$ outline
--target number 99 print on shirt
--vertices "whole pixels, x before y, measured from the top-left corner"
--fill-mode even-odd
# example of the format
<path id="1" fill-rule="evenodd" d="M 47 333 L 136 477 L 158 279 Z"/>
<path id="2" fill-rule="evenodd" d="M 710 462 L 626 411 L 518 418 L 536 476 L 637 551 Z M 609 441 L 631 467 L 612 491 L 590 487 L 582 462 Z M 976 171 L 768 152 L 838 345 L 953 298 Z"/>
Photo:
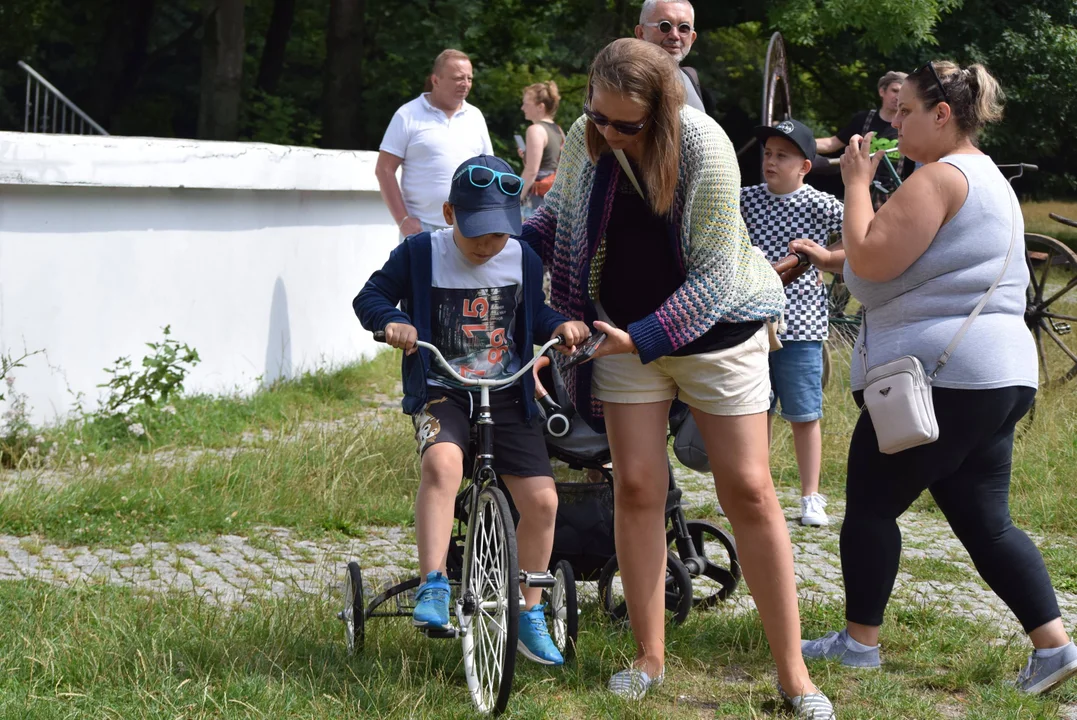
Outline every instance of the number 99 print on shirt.
<path id="1" fill-rule="evenodd" d="M 432 233 L 432 255 L 431 326 L 433 342 L 456 370 L 463 376 L 494 379 L 515 373 L 521 367 L 515 341 L 516 315 L 522 292 L 522 249 L 517 240 L 510 238 L 501 252 L 482 265 L 474 265 L 457 249 L 451 228 Z M 431 383 L 454 388 L 458 384 L 435 369 Z"/>

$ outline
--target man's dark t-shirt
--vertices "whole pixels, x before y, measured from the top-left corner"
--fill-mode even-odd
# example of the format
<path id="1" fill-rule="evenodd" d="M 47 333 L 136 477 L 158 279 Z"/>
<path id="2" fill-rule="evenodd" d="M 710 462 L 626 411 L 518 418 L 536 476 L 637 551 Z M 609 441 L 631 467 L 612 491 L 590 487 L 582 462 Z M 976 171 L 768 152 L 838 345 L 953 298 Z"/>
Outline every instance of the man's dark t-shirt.
<path id="1" fill-rule="evenodd" d="M 869 113 L 874 113 L 867 132 L 874 132 L 876 138 L 897 139 L 898 131 L 888 122 L 882 119 L 878 111 L 867 110 L 854 115 L 847 125 L 837 132 L 836 137 L 847 145 L 854 134 L 865 135 L 864 126 Z"/>

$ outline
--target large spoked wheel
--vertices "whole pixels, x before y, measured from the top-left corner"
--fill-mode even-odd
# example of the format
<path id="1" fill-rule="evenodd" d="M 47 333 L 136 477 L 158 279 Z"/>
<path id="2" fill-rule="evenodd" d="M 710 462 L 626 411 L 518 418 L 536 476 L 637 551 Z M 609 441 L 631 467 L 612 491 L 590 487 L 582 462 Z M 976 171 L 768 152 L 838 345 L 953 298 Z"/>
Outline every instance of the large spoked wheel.
<path id="1" fill-rule="evenodd" d="M 543 590 L 543 600 L 550 609 L 552 624 L 552 640 L 566 661 L 570 660 L 575 654 L 578 631 L 578 614 L 577 595 L 574 574 L 570 563 L 566 560 L 560 560 L 555 564 L 553 572 L 554 586 L 548 590 Z"/>
<path id="2" fill-rule="evenodd" d="M 462 597 L 465 632 L 463 639 L 464 670 L 469 690 L 477 709 L 483 713 L 501 713 L 505 708 L 511 693 L 517 649 L 519 613 L 519 574 L 515 530 L 505 497 L 496 487 L 487 487 L 480 492 L 475 516 L 469 520 L 470 545 L 465 560 Z"/>
<path id="3" fill-rule="evenodd" d="M 686 620 L 692 605 L 692 580 L 688 571 L 678 557 L 671 553 L 667 553 L 665 588 L 665 608 L 673 624 L 681 624 Z M 624 597 L 617 557 L 615 554 L 606 564 L 600 574 L 598 582 L 598 592 L 602 607 L 609 618 L 615 622 L 626 622 L 628 618 L 628 609 Z"/>
<path id="4" fill-rule="evenodd" d="M 741 573 L 734 537 L 721 528 L 707 521 L 693 520 L 687 522 L 688 535 L 697 559 L 686 561 L 686 568 L 690 562 L 689 572 L 692 576 L 693 607 L 708 608 L 732 595 L 740 581 Z M 676 530 L 671 528 L 667 534 L 667 542 L 676 548 L 682 558 L 689 557 L 688 548 L 682 549 L 677 541 Z"/>
<path id="5" fill-rule="evenodd" d="M 343 621 L 346 634 L 345 638 L 348 655 L 353 655 L 362 649 L 365 637 L 365 615 L 361 569 L 357 562 L 348 563 L 345 575 L 344 590 L 344 608 L 338 615 L 339 619 Z"/>
<path id="6" fill-rule="evenodd" d="M 1026 295 L 1025 321 L 1035 338 L 1042 375 L 1047 385 L 1067 382 L 1077 376 L 1077 344 L 1069 337 L 1077 320 L 1077 301 L 1066 296 L 1077 284 L 1077 253 L 1055 238 L 1026 232 L 1025 239 L 1030 280 Z"/>

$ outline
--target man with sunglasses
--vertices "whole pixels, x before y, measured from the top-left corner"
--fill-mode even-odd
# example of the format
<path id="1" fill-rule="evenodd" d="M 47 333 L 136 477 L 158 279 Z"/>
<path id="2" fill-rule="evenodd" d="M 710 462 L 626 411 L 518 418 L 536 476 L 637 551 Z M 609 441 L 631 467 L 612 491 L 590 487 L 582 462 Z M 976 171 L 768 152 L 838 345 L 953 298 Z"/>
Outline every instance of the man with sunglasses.
<path id="1" fill-rule="evenodd" d="M 689 52 L 697 36 L 694 26 L 694 8 L 688 0 L 645 0 L 640 15 L 640 22 L 635 29 L 636 38 L 658 45 L 680 64 Z M 695 69 L 682 67 L 681 76 L 686 92 L 686 104 L 703 112 L 708 112 L 703 100 L 703 95 Z"/>

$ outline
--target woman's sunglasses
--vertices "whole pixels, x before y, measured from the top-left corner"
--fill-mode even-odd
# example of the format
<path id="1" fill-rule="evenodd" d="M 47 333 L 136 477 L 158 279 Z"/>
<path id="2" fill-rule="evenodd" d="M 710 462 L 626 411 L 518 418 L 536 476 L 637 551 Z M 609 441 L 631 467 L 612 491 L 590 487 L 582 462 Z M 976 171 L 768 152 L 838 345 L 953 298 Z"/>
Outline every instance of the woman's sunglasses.
<path id="1" fill-rule="evenodd" d="M 479 188 L 489 187 L 496 179 L 499 189 L 508 196 L 515 196 L 521 193 L 523 186 L 523 181 L 521 177 L 511 173 L 496 171 L 484 166 L 469 165 L 453 177 L 454 182 L 466 172 L 472 185 Z"/>
<path id="2" fill-rule="evenodd" d="M 670 21 L 664 20 L 659 22 L 643 23 L 644 27 L 649 27 L 658 28 L 662 34 L 669 34 L 675 27 L 680 35 L 690 35 L 694 28 L 690 23 L 684 22 L 675 25 Z"/>
<path id="3" fill-rule="evenodd" d="M 647 123 L 646 119 L 639 123 L 630 123 L 619 121 L 612 121 L 602 114 L 592 110 L 585 104 L 583 107 L 583 112 L 588 119 L 598 127 L 604 127 L 609 126 L 621 134 L 629 136 L 635 135 L 641 132 Z"/>
<path id="4" fill-rule="evenodd" d="M 933 64 L 930 60 L 928 63 L 915 69 L 912 74 L 918 76 L 926 69 L 929 70 L 942 95 L 943 100 L 949 104 L 952 104 L 949 98 L 945 87 Z"/>

